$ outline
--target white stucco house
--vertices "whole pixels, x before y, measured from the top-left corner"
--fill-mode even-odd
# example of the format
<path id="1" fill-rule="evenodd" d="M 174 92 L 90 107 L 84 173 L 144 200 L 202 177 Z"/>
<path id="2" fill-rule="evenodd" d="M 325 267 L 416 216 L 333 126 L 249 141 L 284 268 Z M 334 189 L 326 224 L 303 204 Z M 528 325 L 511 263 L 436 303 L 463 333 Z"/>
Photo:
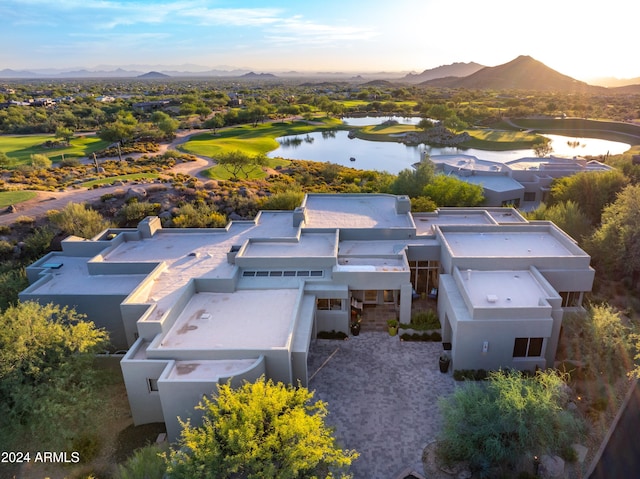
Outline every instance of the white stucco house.
<path id="1" fill-rule="evenodd" d="M 443 341 L 450 349 L 453 369 L 540 368 L 553 365 L 564 312 L 581 306 L 583 294 L 591 290 L 594 275 L 589 256 L 567 235 L 550 222 L 527 222 L 514 208 L 445 208 L 432 213 L 411 213 L 409 197 L 386 195 L 337 195 L 309 194 L 295 211 L 262 211 L 253 221 L 234 221 L 219 229 L 163 229 L 157 217 L 148 217 L 134 229 L 109 229 L 90 241 L 71 236 L 62 242 L 62 252 L 52 252 L 26 268 L 31 285 L 20 294 L 21 299 L 72 305 L 98 325 L 109 329 L 114 347 L 128 350 L 120 363 L 135 424 L 164 421 L 171 441 L 180 435 L 179 417 L 196 419 L 193 407 L 218 384 L 230 380 L 235 384 L 265 376 L 288 383 L 308 385 L 307 354 L 318 330 L 348 331 L 353 308 L 373 308 L 384 305 L 402 322 L 409 323 L 413 298 L 437 291 L 437 309 L 442 325 Z"/>
<path id="2" fill-rule="evenodd" d="M 578 157 L 568 158 L 552 156 L 542 158 L 534 157 L 524 157 L 519 159 L 503 162 L 480 159 L 472 155 L 459 154 L 437 155 L 429 157 L 438 172 L 455 177 L 466 182 L 482 186 L 486 206 L 499 206 L 512 205 L 518 207 L 528 207 L 532 208 L 543 202 L 547 201 L 552 181 L 557 178 L 573 175 L 582 172 L 600 172 L 609 171 L 613 168 L 596 160 L 588 160 Z"/>

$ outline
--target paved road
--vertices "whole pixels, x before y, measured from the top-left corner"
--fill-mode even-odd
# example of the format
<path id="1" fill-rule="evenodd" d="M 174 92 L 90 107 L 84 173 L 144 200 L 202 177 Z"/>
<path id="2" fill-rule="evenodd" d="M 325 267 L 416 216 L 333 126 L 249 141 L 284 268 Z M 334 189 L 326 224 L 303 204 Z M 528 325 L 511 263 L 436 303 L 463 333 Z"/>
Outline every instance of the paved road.
<path id="1" fill-rule="evenodd" d="M 640 441 L 638 441 L 638 430 L 640 426 L 640 382 L 635 388 L 605 448 L 601 457 L 589 479 L 599 479 L 636 478 L 640 477 Z"/>

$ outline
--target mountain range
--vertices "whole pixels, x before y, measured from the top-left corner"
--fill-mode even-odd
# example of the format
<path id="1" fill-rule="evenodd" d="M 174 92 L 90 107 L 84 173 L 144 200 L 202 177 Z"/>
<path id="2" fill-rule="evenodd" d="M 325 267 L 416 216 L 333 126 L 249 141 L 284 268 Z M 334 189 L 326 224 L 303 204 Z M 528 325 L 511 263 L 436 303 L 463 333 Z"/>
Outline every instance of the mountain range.
<path id="1" fill-rule="evenodd" d="M 192 71 L 186 71 L 171 69 L 176 67 L 157 66 L 151 71 L 140 71 L 133 68 L 145 67 L 140 65 L 132 65 L 125 68 L 88 70 L 82 69 L 71 71 L 53 70 L 31 71 L 0 70 L 0 78 L 24 79 L 41 78 L 131 78 L 150 79 L 219 77 L 253 79 L 302 78 L 330 79 L 362 84 L 407 85 L 418 85 L 431 87 L 506 90 L 551 91 L 581 93 L 640 93 L 640 78 L 630 80 L 631 84 L 620 81 L 616 83 L 610 82 L 605 86 L 591 85 L 558 72 L 529 56 L 522 55 L 504 64 L 492 67 L 484 66 L 474 62 L 445 65 L 426 70 L 421 73 L 396 73 L 382 72 L 357 74 L 341 72 L 300 72 L 292 71 L 275 73 L 256 73 L 249 69 L 236 69 L 224 66 L 219 69 L 210 69 L 195 65 L 181 65 Z"/>

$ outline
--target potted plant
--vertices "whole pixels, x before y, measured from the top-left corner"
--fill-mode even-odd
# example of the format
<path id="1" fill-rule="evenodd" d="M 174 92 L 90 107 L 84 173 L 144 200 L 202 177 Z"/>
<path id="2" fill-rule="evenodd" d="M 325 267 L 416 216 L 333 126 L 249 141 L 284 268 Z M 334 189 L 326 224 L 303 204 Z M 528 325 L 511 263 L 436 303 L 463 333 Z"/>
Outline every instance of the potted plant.
<path id="1" fill-rule="evenodd" d="M 396 319 L 389 319 L 391 320 L 387 320 L 388 330 L 390 336 L 396 336 L 398 331 L 398 320 Z"/>
<path id="2" fill-rule="evenodd" d="M 446 352 L 442 352 L 440 355 L 439 360 L 439 364 L 440 372 L 443 373 L 447 373 L 450 365 L 451 360 L 449 356 Z"/>
<path id="3" fill-rule="evenodd" d="M 360 332 L 361 326 L 361 316 L 359 313 L 354 320 L 353 318 L 350 325 L 350 330 L 352 335 L 354 336 L 358 336 Z"/>

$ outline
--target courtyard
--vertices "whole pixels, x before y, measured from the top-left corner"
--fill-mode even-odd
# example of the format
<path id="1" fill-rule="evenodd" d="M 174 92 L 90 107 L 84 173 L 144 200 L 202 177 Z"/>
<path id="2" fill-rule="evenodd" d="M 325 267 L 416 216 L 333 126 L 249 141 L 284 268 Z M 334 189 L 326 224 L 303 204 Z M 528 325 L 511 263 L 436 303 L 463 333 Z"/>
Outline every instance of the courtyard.
<path id="1" fill-rule="evenodd" d="M 355 479 L 392 479 L 408 467 L 423 475 L 421 458 L 424 447 L 436 437 L 441 426 L 441 417 L 438 406 L 438 398 L 450 395 L 456 386 L 451 373 L 445 374 L 439 372 L 438 358 L 442 350 L 441 342 L 406 342 L 382 332 L 362 332 L 358 337 L 350 336 L 348 340 L 313 340 L 309 353 L 308 368 L 310 377 L 309 390 L 315 390 L 315 397 L 328 403 L 329 414 L 325 422 L 335 428 L 335 434 L 341 447 L 357 450 L 361 455 L 350 468 Z"/>

